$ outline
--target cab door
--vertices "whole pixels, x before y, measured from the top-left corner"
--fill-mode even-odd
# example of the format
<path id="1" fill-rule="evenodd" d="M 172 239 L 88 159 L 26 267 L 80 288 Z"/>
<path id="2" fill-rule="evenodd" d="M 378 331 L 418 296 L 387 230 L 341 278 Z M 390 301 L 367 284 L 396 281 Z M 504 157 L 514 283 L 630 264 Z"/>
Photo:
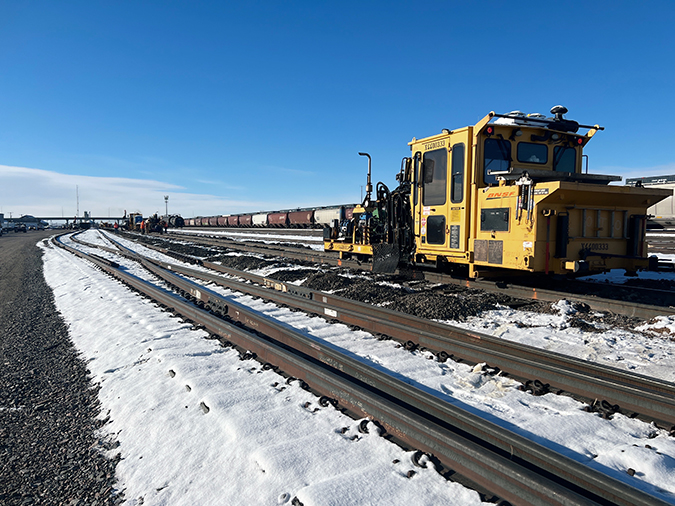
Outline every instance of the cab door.
<path id="1" fill-rule="evenodd" d="M 433 143 L 433 148 L 422 153 L 420 181 L 421 186 L 419 207 L 420 217 L 420 241 L 419 246 L 420 252 L 426 252 L 434 254 L 439 254 L 447 250 L 448 236 L 446 232 L 447 226 L 448 202 L 448 158 L 447 139 Z"/>
<path id="2" fill-rule="evenodd" d="M 468 138 L 465 134 L 451 137 L 449 149 L 450 167 L 447 225 L 448 245 L 448 259 L 464 259 L 468 248 L 468 240 L 470 220 L 470 201 L 469 184 L 470 180 Z"/>
<path id="3" fill-rule="evenodd" d="M 420 162 L 415 165 L 415 174 L 413 204 L 418 253 L 442 260 L 465 262 L 468 245 L 470 218 L 470 172 L 469 133 L 466 128 L 440 138 L 436 138 L 420 140 L 413 148 L 421 148 L 414 158 Z"/>

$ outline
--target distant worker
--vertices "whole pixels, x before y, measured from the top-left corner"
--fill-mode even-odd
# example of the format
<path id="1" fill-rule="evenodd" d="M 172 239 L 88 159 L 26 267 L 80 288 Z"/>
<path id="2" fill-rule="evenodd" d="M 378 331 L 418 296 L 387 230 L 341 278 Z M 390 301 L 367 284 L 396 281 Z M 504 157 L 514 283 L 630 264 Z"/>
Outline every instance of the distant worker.
<path id="1" fill-rule="evenodd" d="M 147 233 L 145 231 L 145 220 L 142 220 L 140 225 L 141 233 L 143 234 Z"/>
<path id="2" fill-rule="evenodd" d="M 116 221 L 113 227 L 115 231 L 118 231 L 119 227 L 118 223 Z"/>
<path id="3" fill-rule="evenodd" d="M 164 229 L 164 233 L 167 233 L 168 229 L 168 224 L 164 219 L 161 224 L 162 224 L 162 228 Z"/>

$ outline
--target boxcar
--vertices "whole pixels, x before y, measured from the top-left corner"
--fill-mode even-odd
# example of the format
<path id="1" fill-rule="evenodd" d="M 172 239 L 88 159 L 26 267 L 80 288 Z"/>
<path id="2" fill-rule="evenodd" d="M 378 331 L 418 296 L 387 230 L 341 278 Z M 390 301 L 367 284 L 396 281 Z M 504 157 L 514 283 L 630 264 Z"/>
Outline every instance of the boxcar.
<path id="1" fill-rule="evenodd" d="M 239 218 L 239 226 L 244 227 L 250 227 L 252 224 L 252 215 L 248 214 L 246 215 L 240 215 Z"/>
<path id="2" fill-rule="evenodd" d="M 227 226 L 232 227 L 237 227 L 239 224 L 239 216 L 235 215 L 231 216 L 228 216 L 227 219 Z"/>
<path id="3" fill-rule="evenodd" d="M 227 216 L 219 216 L 217 220 L 217 223 L 219 227 L 223 227 L 227 226 L 227 222 L 228 218 Z"/>
<path id="4" fill-rule="evenodd" d="M 213 227 L 217 227 L 218 225 L 218 217 L 214 216 L 208 218 L 208 226 Z"/>

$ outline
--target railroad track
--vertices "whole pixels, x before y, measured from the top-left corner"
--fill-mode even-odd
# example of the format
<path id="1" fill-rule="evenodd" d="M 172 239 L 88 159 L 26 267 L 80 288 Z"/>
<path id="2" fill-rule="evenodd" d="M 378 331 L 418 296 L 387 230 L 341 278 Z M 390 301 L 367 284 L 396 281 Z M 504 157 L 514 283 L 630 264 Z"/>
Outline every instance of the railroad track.
<path id="1" fill-rule="evenodd" d="M 460 279 L 446 274 L 428 270 L 417 270 L 398 273 L 412 279 L 425 279 L 433 283 L 450 284 L 479 289 L 492 293 L 504 294 L 517 299 L 551 301 L 566 299 L 585 304 L 596 311 L 606 311 L 631 317 L 638 317 L 646 320 L 663 315 L 675 315 L 675 293 L 671 291 L 661 291 L 648 288 L 613 285 L 610 291 L 606 286 L 598 283 L 576 283 L 575 291 L 562 291 L 532 286 L 524 286 L 501 280 L 497 282 L 493 281 Z M 356 270 L 370 271 L 370 264 L 353 260 L 340 260 L 332 253 L 304 248 L 285 247 L 281 248 L 270 245 L 253 244 L 226 238 L 200 237 L 193 235 L 183 237 L 179 234 L 170 234 L 200 245 L 223 247 L 239 251 L 280 257 L 320 264 L 339 266 Z M 635 293 L 641 293 L 659 304 L 646 304 L 635 301 Z M 606 295 L 610 292 L 617 299 L 585 294 L 590 291 L 600 292 Z"/>
<path id="2" fill-rule="evenodd" d="M 213 228 L 209 227 L 208 231 L 219 232 L 225 234 L 236 234 L 262 236 L 268 235 L 271 236 L 304 236 L 308 238 L 313 237 L 322 242 L 323 228 L 263 228 L 225 227 Z M 194 231 L 200 233 L 204 232 L 205 228 L 193 228 L 185 227 L 182 229 L 172 229 L 172 234 L 181 235 L 193 235 L 185 232 Z"/>
<path id="3" fill-rule="evenodd" d="M 675 229 L 671 228 L 666 229 L 655 229 L 647 231 L 647 236 L 648 250 L 650 254 L 666 254 L 675 255 Z"/>
<path id="4" fill-rule="evenodd" d="M 133 258 L 195 304 L 190 303 L 125 273 L 108 260 L 86 255 L 71 248 L 114 276 L 207 329 L 216 337 L 255 354 L 260 361 L 306 382 L 327 403 L 337 402 L 337 406 L 356 416 L 366 416 L 376 419 L 397 442 L 432 454 L 445 467 L 457 472 L 476 485 L 479 490 L 486 490 L 514 504 L 666 504 L 659 500 L 583 465 L 445 402 L 438 398 L 346 356 L 329 344 L 321 343 L 271 321 L 244 307 L 223 298 L 201 285 L 194 283 L 175 273 L 179 266 L 150 261 L 128 250 L 123 255 Z M 306 293 L 293 298 L 311 300 Z M 320 300 L 325 315 L 327 301 Z M 268 289 L 265 298 L 269 298 L 272 291 Z M 193 268 L 185 274 L 195 275 Z"/>
<path id="5" fill-rule="evenodd" d="M 670 430 L 675 436 L 675 384 L 570 357 L 428 320 L 319 291 L 230 268 L 211 262 L 199 260 L 183 255 L 176 255 L 166 248 L 145 245 L 152 249 L 187 262 L 199 264 L 215 272 L 211 273 L 163 262 L 158 262 L 162 267 L 181 274 L 217 284 L 224 287 L 350 325 L 355 325 L 383 338 L 394 338 L 410 350 L 420 347 L 433 351 L 442 362 L 451 357 L 474 364 L 486 363 L 486 370 L 504 371 L 523 382 L 534 394 L 541 395 L 551 391 L 568 392 L 590 402 L 589 410 L 596 410 L 607 416 L 620 411 L 631 417 L 636 416 Z M 216 271 L 245 281 L 221 277 Z M 112 242 L 123 248 L 121 244 L 106 236 Z"/>

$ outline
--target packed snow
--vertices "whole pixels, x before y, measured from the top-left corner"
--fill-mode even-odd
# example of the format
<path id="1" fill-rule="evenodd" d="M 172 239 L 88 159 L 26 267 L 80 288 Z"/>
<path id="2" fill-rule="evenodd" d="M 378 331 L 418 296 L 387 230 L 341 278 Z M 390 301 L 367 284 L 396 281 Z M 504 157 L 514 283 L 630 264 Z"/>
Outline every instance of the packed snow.
<path id="1" fill-rule="evenodd" d="M 305 506 L 340 504 L 480 504 L 478 494 L 446 480 L 430 467 L 424 469 L 413 466 L 410 455 L 372 431 L 364 435 L 357 430 L 358 423 L 333 409 L 320 407 L 315 397 L 272 371 L 263 371 L 257 362 L 240 360 L 237 352 L 221 347 L 216 341 L 134 293 L 79 258 L 40 243 L 44 251 L 45 277 L 54 291 L 57 307 L 68 324 L 73 341 L 89 364 L 93 380 L 101 385 L 100 397 L 104 413 L 111 418 L 100 436 L 117 440 L 122 459 L 117 468 L 119 487 L 131 504 L 290 504 L 296 496 Z M 407 352 L 392 341 L 378 341 L 371 334 L 283 308 L 210 284 L 209 289 L 262 314 L 292 326 L 313 339 L 329 342 L 442 398 L 675 505 L 675 440 L 653 425 L 617 414 L 610 421 L 583 410 L 584 405 L 570 398 L 551 394 L 539 397 L 518 390 L 515 380 L 483 374 L 480 368 L 452 362 L 438 363 L 429 352 Z M 674 382 L 673 355 L 675 324 L 671 317 L 658 318 L 631 332 L 612 329 L 590 333 L 565 326 L 573 307 L 562 300 L 557 315 L 542 315 L 506 308 L 463 322 L 446 322 L 515 341 L 552 350 Z M 161 285 L 158 280 L 131 261 L 97 250 L 96 254 L 113 258 L 132 274 Z M 121 238 L 122 243 L 143 254 L 173 263 L 178 261 Z M 92 229 L 79 237 L 88 243 L 111 245 Z M 71 242 L 73 248 L 89 249 Z"/>

